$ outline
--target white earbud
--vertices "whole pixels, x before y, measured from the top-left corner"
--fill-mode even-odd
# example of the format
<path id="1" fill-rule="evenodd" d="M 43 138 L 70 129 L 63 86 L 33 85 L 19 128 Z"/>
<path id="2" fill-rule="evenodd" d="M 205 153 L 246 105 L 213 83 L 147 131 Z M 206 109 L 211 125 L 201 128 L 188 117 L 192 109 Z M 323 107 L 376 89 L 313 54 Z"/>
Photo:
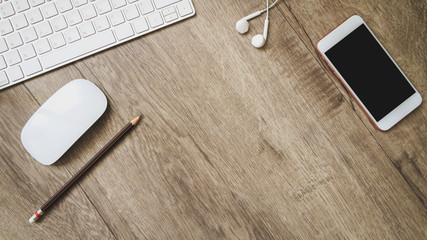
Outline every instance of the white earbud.
<path id="1" fill-rule="evenodd" d="M 247 32 L 249 28 L 249 24 L 248 20 L 249 20 L 260 15 L 263 11 L 257 11 L 243 18 L 238 21 L 237 21 L 236 25 L 236 29 L 239 33 L 243 34 Z"/>
<path id="2" fill-rule="evenodd" d="M 267 39 L 268 32 L 268 28 L 269 22 L 267 17 L 264 24 L 264 29 L 263 34 L 258 34 L 253 37 L 251 42 L 254 47 L 259 48 L 263 47 Z"/>
<path id="3" fill-rule="evenodd" d="M 249 28 L 249 24 L 248 20 L 258 16 L 264 12 L 268 13 L 266 15 L 266 19 L 264 25 L 264 29 L 263 34 L 258 34 L 253 37 L 251 42 L 254 47 L 259 48 L 260 48 L 264 46 L 267 39 L 269 20 L 268 21 L 269 15 L 269 9 L 273 7 L 278 1 L 279 0 L 275 0 L 272 5 L 268 5 L 268 0 L 266 0 L 266 5 L 267 5 L 265 9 L 255 12 L 237 21 L 236 25 L 236 29 L 239 33 L 243 34 L 247 32 Z"/>

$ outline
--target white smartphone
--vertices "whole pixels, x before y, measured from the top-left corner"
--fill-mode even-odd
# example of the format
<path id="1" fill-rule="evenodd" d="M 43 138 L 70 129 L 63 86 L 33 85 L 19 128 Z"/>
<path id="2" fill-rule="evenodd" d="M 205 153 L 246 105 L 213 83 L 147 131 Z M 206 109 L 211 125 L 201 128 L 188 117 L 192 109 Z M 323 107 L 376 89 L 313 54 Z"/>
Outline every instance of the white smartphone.
<path id="1" fill-rule="evenodd" d="M 317 48 L 321 55 L 346 88 L 353 96 L 371 120 L 379 129 L 384 131 L 388 130 L 421 104 L 422 100 L 421 96 L 378 40 L 360 16 L 355 15 L 349 18 L 343 23 L 318 42 Z"/>

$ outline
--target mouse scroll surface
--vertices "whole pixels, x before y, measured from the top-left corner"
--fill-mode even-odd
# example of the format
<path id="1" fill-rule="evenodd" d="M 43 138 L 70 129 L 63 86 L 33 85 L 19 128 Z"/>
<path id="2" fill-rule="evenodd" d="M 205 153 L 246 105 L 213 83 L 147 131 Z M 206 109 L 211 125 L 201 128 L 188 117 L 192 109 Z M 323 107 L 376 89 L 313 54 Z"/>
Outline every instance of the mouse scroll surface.
<path id="1" fill-rule="evenodd" d="M 45 165 L 49 165 L 57 161 L 89 128 L 104 112 L 107 106 L 107 99 L 100 89 L 95 85 L 89 81 L 80 79 L 69 82 L 65 85 L 54 94 L 37 110 L 24 127 L 21 133 L 21 140 L 24 147 L 34 159 Z"/>

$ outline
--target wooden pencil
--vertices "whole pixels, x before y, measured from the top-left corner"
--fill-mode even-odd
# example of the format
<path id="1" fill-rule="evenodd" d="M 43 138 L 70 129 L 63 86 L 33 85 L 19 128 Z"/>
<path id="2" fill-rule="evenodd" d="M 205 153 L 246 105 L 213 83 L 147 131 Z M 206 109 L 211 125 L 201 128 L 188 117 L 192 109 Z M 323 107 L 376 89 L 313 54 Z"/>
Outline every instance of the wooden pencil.
<path id="1" fill-rule="evenodd" d="M 47 201 L 41 206 L 39 210 L 35 212 L 29 220 L 30 223 L 37 221 L 47 210 L 61 195 L 65 192 L 95 163 L 121 138 L 134 126 L 138 123 L 138 122 L 144 115 L 140 115 L 135 118 L 131 121 L 118 133 L 88 162 L 68 181 L 64 185 Z"/>

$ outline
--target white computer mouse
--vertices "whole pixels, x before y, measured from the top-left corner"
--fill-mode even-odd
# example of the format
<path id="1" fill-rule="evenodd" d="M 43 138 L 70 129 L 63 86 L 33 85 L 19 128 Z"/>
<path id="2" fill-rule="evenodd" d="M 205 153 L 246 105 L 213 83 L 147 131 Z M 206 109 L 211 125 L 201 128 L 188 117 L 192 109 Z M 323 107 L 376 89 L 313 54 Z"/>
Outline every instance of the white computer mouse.
<path id="1" fill-rule="evenodd" d="M 107 100 L 104 94 L 96 85 L 87 80 L 82 79 L 78 79 L 72 81 L 65 85 L 51 96 L 34 114 L 25 125 L 21 133 L 21 140 L 24 147 L 30 154 L 34 158 L 39 162 L 45 165 L 49 165 L 57 161 L 89 128 L 105 111 L 107 106 Z"/>

